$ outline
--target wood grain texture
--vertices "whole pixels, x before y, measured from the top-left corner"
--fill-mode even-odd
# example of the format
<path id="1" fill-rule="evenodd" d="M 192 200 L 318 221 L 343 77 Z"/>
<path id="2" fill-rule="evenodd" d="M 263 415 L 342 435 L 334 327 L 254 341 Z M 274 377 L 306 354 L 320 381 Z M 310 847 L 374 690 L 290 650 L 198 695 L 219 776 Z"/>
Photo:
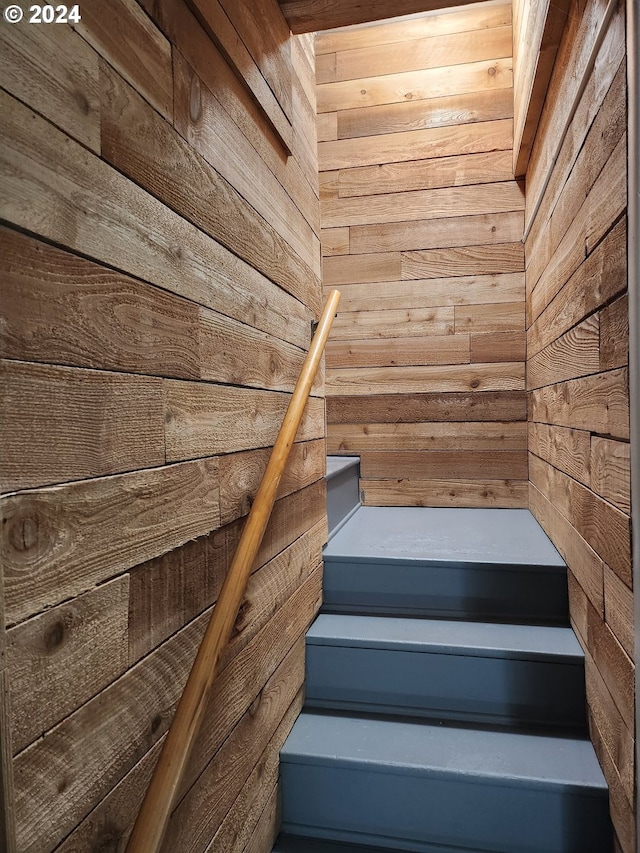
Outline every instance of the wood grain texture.
<path id="1" fill-rule="evenodd" d="M 324 0 L 279 0 L 284 15 L 294 33 L 311 32 L 362 23 L 404 15 L 444 8 L 457 4 L 452 0 L 398 0 L 390 7 L 388 0 L 372 0 L 364 7 L 356 0 L 348 0 L 337 6 Z"/>
<path id="2" fill-rule="evenodd" d="M 220 457 L 221 509 L 221 521 L 225 523 L 245 515 L 249 512 L 268 462 L 269 450 L 260 449 L 242 452 Z M 324 477 L 326 463 L 324 441 L 321 439 L 307 442 L 296 442 L 293 446 L 278 489 L 277 497 L 281 498 L 299 491 Z"/>
<path id="3" fill-rule="evenodd" d="M 598 436 L 592 435 L 590 449 L 591 488 L 599 495 L 615 505 L 625 513 L 630 514 L 631 503 L 630 488 L 630 445 L 625 442 L 616 441 Z"/>
<path id="4" fill-rule="evenodd" d="M 270 29 L 268 25 L 257 30 L 251 14 L 246 10 L 244 15 L 239 9 L 231 12 L 232 20 L 227 13 L 234 8 L 216 0 L 190 0 L 190 5 L 208 34 L 228 58 L 232 67 L 252 94 L 281 140 L 285 151 L 291 152 L 293 131 L 291 125 L 291 91 L 290 52 L 288 58 L 285 51 L 290 48 L 288 38 L 281 48 L 274 43 L 270 49 L 265 44 L 264 34 Z M 264 74 L 265 69 L 269 78 L 278 77 L 278 84 L 274 86 Z M 268 19 L 269 24 L 278 19 L 272 14 Z M 263 8 L 266 0 L 261 0 Z"/>
<path id="5" fill-rule="evenodd" d="M 381 163 L 377 165 L 339 169 L 338 190 L 340 198 L 354 197 L 446 187 L 507 181 L 511 179 L 511 167 L 508 150 L 449 156 L 442 158 L 412 160 L 404 162 Z"/>
<path id="6" fill-rule="evenodd" d="M 430 335 L 437 336 L 453 335 L 454 331 L 454 307 L 445 307 L 404 309 L 377 311 L 355 311 L 339 312 L 333 328 L 332 336 L 335 341 L 348 340 L 409 337 Z"/>
<path id="7" fill-rule="evenodd" d="M 350 229 L 350 251 L 354 255 L 378 251 L 387 252 L 463 247 L 479 245 L 510 244 L 521 238 L 523 226 L 523 215 L 519 212 L 510 212 L 470 216 L 452 217 L 444 219 L 405 222 L 377 225 L 367 225 L 355 226 Z"/>
<path id="8" fill-rule="evenodd" d="M 13 748 L 16 753 L 39 737 L 122 674 L 128 665 L 128 618 L 129 577 L 124 575 L 66 603 L 53 608 L 10 629 L 8 633 L 8 663 L 11 682 Z"/>
<path id="9" fill-rule="evenodd" d="M 469 247 L 409 251 L 402 253 L 402 279 L 440 278 L 446 276 L 463 276 L 481 274 L 517 273 L 524 271 L 524 248 L 521 242 L 509 242 L 490 245 L 476 245 Z"/>
<path id="10" fill-rule="evenodd" d="M 373 479 L 361 480 L 360 487 L 364 497 L 363 505 L 384 506 L 410 506 L 463 507 L 528 508 L 528 484 L 526 480 L 485 480 L 481 482 L 440 479 L 395 478 L 397 479 Z"/>
<path id="11" fill-rule="evenodd" d="M 218 460 L 209 459 L 22 493 L 5 498 L 2 547 L 5 570 L 6 621 L 11 624 L 77 595 L 141 562 L 166 552 L 219 526 Z"/>
<path id="12" fill-rule="evenodd" d="M 4 414 L 0 431 L 3 448 L 3 490 L 9 491 L 107 475 L 120 472 L 163 465 L 165 461 L 163 411 L 161 380 L 156 378 L 3 360 L 0 364 L 2 379 L 1 401 Z"/>
<path id="13" fill-rule="evenodd" d="M 481 39 L 471 39 L 463 32 L 404 40 L 401 51 L 395 43 L 383 43 L 367 47 L 337 51 L 334 82 L 368 77 L 452 66 L 500 58 L 512 58 L 512 35 L 510 26 L 488 28 Z"/>
<path id="14" fill-rule="evenodd" d="M 448 334 L 425 337 L 391 337 L 360 340 L 356 339 L 336 340 L 330 341 L 326 353 L 327 368 L 352 367 L 373 367 L 423 365 L 466 363 L 470 362 L 469 336 Z"/>
<path id="15" fill-rule="evenodd" d="M 326 387 L 328 395 L 364 395 L 418 393 L 426 387 L 431 393 L 436 392 L 446 393 L 460 391 L 475 391 L 524 390 L 524 365 L 520 363 L 499 364 L 487 364 L 407 367 L 403 368 L 387 367 L 351 368 L 335 368 L 327 371 Z"/>
<path id="16" fill-rule="evenodd" d="M 473 422 L 459 423 L 446 423 L 344 424 L 333 426 L 327 441 L 328 452 L 337 454 L 353 452 L 357 448 L 363 451 L 394 451 L 397 446 L 413 451 L 510 450 L 527 450 L 527 432 L 525 423 L 477 423 Z"/>
<path id="17" fill-rule="evenodd" d="M 190 141 L 196 147 L 205 142 L 214 147 L 219 137 L 231 138 L 245 157 L 250 160 L 254 157 L 246 147 L 247 141 L 268 170 L 275 175 L 317 233 L 319 229 L 319 212 L 317 202 L 317 187 L 309 183 L 296 156 L 285 157 L 280 140 L 268 122 L 264 122 L 264 114 L 197 20 L 184 0 L 154 0 L 154 11 L 161 27 L 175 48 L 174 52 L 184 58 L 203 86 L 194 93 L 194 118 L 200 130 Z M 184 82 L 179 72 L 175 78 L 176 100 L 176 123 L 181 121 L 180 115 L 183 108 L 178 90 L 182 90 Z M 204 127 L 217 129 L 210 139 L 201 131 Z"/>
<path id="18" fill-rule="evenodd" d="M 559 511 L 568 519 L 579 534 L 594 550 L 621 578 L 627 584 L 631 584 L 630 555 L 630 524 L 629 517 L 562 472 L 532 455 L 529 467 L 529 477 L 534 486 L 552 498 Z"/>
<path id="19" fill-rule="evenodd" d="M 531 395 L 531 406 L 532 420 L 541 422 L 582 429 L 626 440 L 629 436 L 628 379 L 625 368 L 605 373 L 600 373 L 534 390 Z"/>
<path id="20" fill-rule="evenodd" d="M 530 358 L 527 364 L 527 388 L 531 389 L 595 373 L 600 370 L 600 317 L 596 314 L 578 324 Z"/>
<path id="21" fill-rule="evenodd" d="M 472 391 L 443 393 L 421 391 L 414 394 L 372 395 L 359 399 L 355 397 L 334 395 L 327 397 L 327 418 L 329 426 L 342 423 L 362 424 L 373 423 L 398 423 L 401 410 L 403 423 L 418 423 L 424 421 L 440 422 L 489 421 L 527 421 L 526 394 L 522 391 L 504 391 L 476 393 Z"/>
<path id="22" fill-rule="evenodd" d="M 436 13 L 407 20 L 396 20 L 380 22 L 374 27 L 363 27 L 323 32 L 316 35 L 316 51 L 318 55 L 339 51 L 345 51 L 391 43 L 400 43 L 418 38 L 441 36 L 453 33 L 476 32 L 495 27 L 509 26 L 512 21 L 512 11 L 510 3 L 490 7 L 482 5 L 470 5 L 453 15 L 446 11 L 440 15 Z"/>
<path id="23" fill-rule="evenodd" d="M 512 120 L 504 119 L 470 125 L 435 127 L 413 131 L 395 132 L 360 138 L 321 142 L 317 145 L 320 171 L 350 168 L 380 164 L 446 157 L 464 154 L 472 154 L 495 150 L 511 150 Z"/>
<path id="24" fill-rule="evenodd" d="M 271 446 L 275 440 L 286 411 L 290 395 L 282 393 L 204 383 L 182 382 L 178 380 L 164 380 L 166 453 L 168 461 L 211 456 L 220 453 Z M 321 398 L 310 398 L 298 435 L 299 440 L 317 439 L 323 437 L 324 419 L 324 406 Z"/>
<path id="25" fill-rule="evenodd" d="M 515 451 L 507 450 L 494 451 L 484 450 L 434 450 L 408 451 L 404 449 L 400 451 L 361 452 L 360 470 L 363 481 L 368 478 L 455 479 L 471 480 L 476 479 L 505 479 L 526 480 L 528 471 L 526 450 Z"/>
<path id="26" fill-rule="evenodd" d="M 586 596 L 599 614 L 604 615 L 604 597 L 603 588 L 604 562 L 576 530 L 569 520 L 560 512 L 552 501 L 530 481 L 529 486 L 529 508 L 558 550 Z"/>
<path id="27" fill-rule="evenodd" d="M 410 309 L 410 308 L 491 304 L 522 302 L 524 298 L 524 273 L 465 276 L 456 276 L 426 279 L 409 279 L 401 281 L 384 282 L 381 287 L 374 287 L 371 282 L 341 285 L 341 311 L 370 311 L 399 308 Z"/>
<path id="28" fill-rule="evenodd" d="M 454 210 L 459 217 L 506 212 L 524 209 L 524 198 L 520 186 L 515 182 L 496 183 L 376 195 L 362 199 L 358 197 L 324 201 L 321 206 L 323 227 L 332 228 L 343 226 L 449 218 Z"/>
<path id="29" fill-rule="evenodd" d="M 471 333 L 470 338 L 470 350 L 471 362 L 478 363 L 505 361 L 511 362 L 524 361 L 526 356 L 526 337 L 523 331 L 515 331 L 513 332 L 483 333 Z"/>
<path id="30" fill-rule="evenodd" d="M 414 101 L 493 89 L 512 88 L 513 82 L 511 58 L 488 60 L 449 66 L 445 68 L 430 68 L 384 76 L 377 75 L 358 79 L 355 87 L 352 80 L 322 84 L 317 86 L 317 107 L 319 113 L 397 103 L 409 100 Z"/>
<path id="31" fill-rule="evenodd" d="M 17 98 L 32 105 L 36 110 L 75 139 L 97 153 L 100 151 L 100 119 L 98 65 L 98 55 L 80 36 L 67 26 L 30 25 L 26 17 L 19 23 L 2 29 L 2 49 L 0 53 L 0 71 L 5 89 Z"/>
<path id="32" fill-rule="evenodd" d="M 2 315 L 3 333 L 0 339 L 0 353 L 7 358 L 109 370 L 199 379 L 198 355 L 194 348 L 198 326 L 198 307 L 186 300 L 49 245 L 3 227 L 0 231 L 0 311 Z"/>
<path id="33" fill-rule="evenodd" d="M 16 763 L 18 809 L 22 811 L 20 850 L 33 851 L 42 849 L 86 816 L 91 810 L 163 734 L 191 663 L 204 627 L 204 618 L 200 618 L 179 633 L 90 702 L 69 717 L 46 738 L 21 753 Z M 316 571 L 267 625 L 221 673 L 217 689 L 211 699 L 213 725 L 199 739 L 189 770 L 185 792 L 199 775 L 313 617 L 319 593 L 318 575 Z M 66 810 L 55 809 L 47 792 L 59 789 L 63 780 L 67 780 L 57 797 L 63 796 L 68 805 Z M 51 777 L 43 776 L 40 771 L 44 755 L 51 769 Z M 106 736 L 97 739 L 96 729 Z M 232 694 L 235 701 L 225 700 Z"/>
<path id="34" fill-rule="evenodd" d="M 607 624 L 630 659 L 633 659 L 634 651 L 634 625 L 633 592 L 609 567 L 605 566 L 604 576 L 605 618 Z"/>
<path id="35" fill-rule="evenodd" d="M 2 217 L 19 227 L 31 229 L 35 217 L 42 237 L 240 320 L 250 319 L 260 328 L 265 324 L 267 332 L 285 328 L 290 317 L 310 317 L 297 300 L 267 280 L 264 276 L 96 157 L 66 137 L 38 116 L 5 94 L 0 94 L 4 123 L 4 139 L 0 167 L 5 178 L 2 205 Z"/>
<path id="36" fill-rule="evenodd" d="M 171 122 L 173 115 L 173 90 L 170 45 L 159 30 L 134 0 L 117 0 L 108 7 L 99 0 L 89 0 L 82 8 L 81 21 L 74 25 L 79 34 L 165 118 Z"/>
<path id="37" fill-rule="evenodd" d="M 174 58 L 175 102 L 175 127 L 179 134 L 227 181 L 296 251 L 319 277 L 319 244 L 313 228 L 291 198 L 279 180 L 280 169 L 268 170 L 258 153 L 231 119 L 213 94 L 177 51 Z M 305 213 L 310 219 L 313 215 L 311 201 Z M 237 157 L 231 158 L 227 155 L 230 149 L 236 150 Z"/>
<path id="38" fill-rule="evenodd" d="M 489 122 L 513 118 L 513 92 L 506 88 L 493 91 L 485 91 L 430 98 L 424 100 L 357 108 L 331 113 L 321 113 L 318 117 L 319 124 L 331 116 L 335 118 L 335 135 L 326 139 L 346 139 L 420 130 L 437 127 L 447 127 L 478 122 Z M 513 174 L 510 158 L 505 180 L 511 179 Z M 441 163 L 439 169 L 431 168 L 435 172 L 447 169 L 447 164 Z"/>
<path id="39" fill-rule="evenodd" d="M 586 431 L 537 423 L 528 423 L 528 447 L 530 452 L 587 486 L 591 484 L 591 435 Z"/>
<path id="40" fill-rule="evenodd" d="M 203 230 L 302 301 L 314 290 L 314 273 L 270 223 L 256 213 L 235 188 L 206 163 L 167 123 L 162 121 L 122 79 L 103 65 L 101 69 L 102 151 L 104 158 L 149 192 Z"/>

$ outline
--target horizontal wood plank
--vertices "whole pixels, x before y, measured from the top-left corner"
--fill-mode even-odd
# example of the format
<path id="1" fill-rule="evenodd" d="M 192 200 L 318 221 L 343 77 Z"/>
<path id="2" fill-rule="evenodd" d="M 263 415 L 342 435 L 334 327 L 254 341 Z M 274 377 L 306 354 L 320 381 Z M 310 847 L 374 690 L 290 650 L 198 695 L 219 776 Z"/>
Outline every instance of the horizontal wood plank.
<path id="1" fill-rule="evenodd" d="M 515 331 L 511 332 L 485 333 L 471 333 L 470 338 L 470 354 L 472 363 L 487 363 L 503 361 L 524 361 L 526 356 L 526 339 L 524 331 Z"/>
<path id="2" fill-rule="evenodd" d="M 527 388 L 531 389 L 599 372 L 600 366 L 600 327 L 599 316 L 595 313 L 568 331 L 529 359 L 527 365 Z"/>
<path id="3" fill-rule="evenodd" d="M 411 251 L 402 253 L 402 279 L 413 279 L 440 278 L 446 276 L 465 276 L 479 274 L 521 273 L 524 269 L 524 248 L 521 242 L 511 242 L 467 247 Z"/>
<path id="4" fill-rule="evenodd" d="M 332 170 L 389 163 L 448 157 L 457 155 L 480 153 L 495 150 L 511 150 L 512 119 L 505 119 L 455 127 L 438 127 L 370 136 L 365 139 L 359 138 L 318 142 L 318 157 L 320 171 Z"/>
<path id="5" fill-rule="evenodd" d="M 386 338 L 421 337 L 429 335 L 444 336 L 454 334 L 454 307 L 438 307 L 434 308 L 399 309 L 395 310 L 339 312 L 332 328 L 332 341 Z"/>
<path id="6" fill-rule="evenodd" d="M 323 285 L 328 286 L 339 286 L 345 284 L 363 282 L 383 282 L 401 279 L 401 255 L 395 251 L 388 253 L 373 253 L 368 255 L 327 257 L 323 261 Z"/>
<path id="7" fill-rule="evenodd" d="M 102 154 L 106 160 L 161 201 L 171 207 L 303 302 L 313 301 L 315 275 L 307 259 L 302 259 L 272 225 L 257 213 L 231 184 L 220 175 L 166 123 L 162 121 L 122 79 L 103 65 L 101 69 L 101 104 Z"/>
<path id="8" fill-rule="evenodd" d="M 515 330 L 524 332 L 525 326 L 525 309 L 524 302 L 508 302 L 502 303 L 475 305 L 456 305 L 454 309 L 455 317 L 455 333 L 496 333 Z"/>
<path id="9" fill-rule="evenodd" d="M 364 497 L 363 505 L 385 506 L 482 507 L 509 508 L 528 508 L 528 488 L 527 481 L 509 480 L 484 480 L 477 482 L 460 480 L 397 478 L 395 479 L 371 479 L 361 480 L 360 487 Z"/>
<path id="10" fill-rule="evenodd" d="M 510 25 L 512 20 L 511 4 L 501 4 L 493 7 L 482 5 L 469 5 L 453 14 L 446 11 L 441 14 L 433 14 L 405 20 L 381 21 L 375 28 L 365 27 L 341 30 L 331 30 L 316 34 L 316 51 L 319 55 L 338 51 L 358 49 L 384 43 L 396 43 L 411 39 L 471 31 L 476 32 L 490 28 Z"/>
<path id="11" fill-rule="evenodd" d="M 585 485 L 589 486 L 591 479 L 591 435 L 586 431 L 537 423 L 528 423 L 528 449 L 534 454 Z"/>
<path id="12" fill-rule="evenodd" d="M 199 378 L 198 354 L 194 349 L 198 326 L 198 307 L 181 298 L 7 228 L 0 228 L 0 308 L 3 324 L 0 354 L 8 358 L 93 368 L 187 378 Z"/>
<path id="13" fill-rule="evenodd" d="M 332 395 L 327 398 L 327 419 L 330 433 L 334 424 L 398 423 L 398 412 L 402 411 L 402 423 L 417 423 L 427 421 L 439 422 L 492 421 L 527 421 L 526 394 L 522 391 L 502 391 L 478 393 L 473 391 L 443 393 L 422 391 L 409 394 L 373 395 L 366 397 Z"/>
<path id="14" fill-rule="evenodd" d="M 364 451 L 361 455 L 360 471 L 362 479 L 372 478 L 455 479 L 470 480 L 476 478 L 526 480 L 528 474 L 527 455 L 526 450 L 513 451 L 509 450 L 426 450 L 416 451 L 403 449 L 402 451 Z"/>
<path id="15" fill-rule="evenodd" d="M 510 151 L 493 151 L 431 159 L 422 159 L 403 162 L 393 162 L 353 168 L 339 169 L 339 194 L 341 198 L 368 196 L 396 192 L 401 192 L 507 181 L 511 179 Z"/>
<path id="16" fill-rule="evenodd" d="M 356 225 L 450 218 L 453 210 L 458 217 L 502 213 L 524 209 L 524 197 L 520 184 L 509 182 L 394 193 L 362 198 L 343 198 L 321 202 L 322 227 L 331 228 Z"/>
<path id="17" fill-rule="evenodd" d="M 513 84 L 512 62 L 510 58 L 486 60 L 451 66 L 399 73 L 386 76 L 373 76 L 359 79 L 356 86 L 351 80 L 340 82 L 321 84 L 317 86 L 317 107 L 319 113 L 401 102 L 408 100 L 416 101 L 431 98 L 483 91 L 489 89 L 511 88 Z"/>
<path id="18" fill-rule="evenodd" d="M 421 365 L 466 363 L 470 362 L 469 339 L 466 335 L 434 335 L 426 337 L 395 337 L 360 340 L 330 340 L 325 351 L 327 368 Z"/>
<path id="19" fill-rule="evenodd" d="M 328 395 L 364 395 L 415 393 L 427 388 L 432 392 L 478 391 L 519 390 L 524 389 L 524 365 L 520 363 L 506 363 L 502 364 L 486 364 L 441 366 L 348 368 L 328 369 L 326 382 Z"/>
<path id="20" fill-rule="evenodd" d="M 490 61 L 500 58 L 512 58 L 512 34 L 510 26 L 488 28 L 480 39 L 470 39 L 465 32 L 404 40 L 401 51 L 395 43 L 383 43 L 369 47 L 337 51 L 334 81 L 356 80 L 362 78 L 399 74 L 403 72 L 447 67 L 482 61 Z"/>
<path id="21" fill-rule="evenodd" d="M 86 592 L 94 586 L 144 561 L 166 552 L 219 526 L 219 488 L 217 459 L 207 459 L 188 463 L 22 493 L 5 498 L 5 522 L 2 542 L 5 571 L 5 597 L 7 624 L 15 623 L 63 601 Z"/>
<path id="22" fill-rule="evenodd" d="M 633 660 L 634 650 L 634 625 L 633 592 L 609 567 L 605 566 L 604 577 L 605 615 L 607 624 L 629 657 Z"/>
<path id="23" fill-rule="evenodd" d="M 3 491 L 9 491 L 102 476 L 130 470 L 163 465 L 165 461 L 162 381 L 158 378 L 3 360 L 0 364 L 3 415 L 0 433 L 3 450 Z"/>
<path id="24" fill-rule="evenodd" d="M 341 286 L 340 311 L 368 311 L 389 309 L 472 305 L 508 303 L 524 300 L 524 273 L 514 273 L 422 279 L 408 279 L 403 281 L 383 282 L 380 287 L 375 287 L 369 282 L 357 284 L 345 284 Z"/>
<path id="25" fill-rule="evenodd" d="M 128 617 L 129 576 L 124 575 L 68 602 L 53 608 L 9 630 L 8 635 L 8 663 L 11 682 L 12 704 L 12 736 L 14 753 L 20 751 L 122 674 L 128 666 Z"/>
<path id="26" fill-rule="evenodd" d="M 629 427 L 628 378 L 626 369 L 619 369 L 536 389 L 531 394 L 531 419 L 535 421 L 588 430 L 617 438 L 629 439 Z"/>
<path id="27" fill-rule="evenodd" d="M 0 103 L 4 120 L 4 142 L 0 159 L 0 170 L 5 177 L 1 208 L 3 218 L 20 228 L 32 229 L 35 216 L 42 237 L 237 319 L 255 318 L 255 325 L 275 333 L 285 328 L 290 317 L 312 317 L 302 304 L 251 267 L 82 147 L 67 138 L 47 122 L 7 95 L 0 93 Z"/>
<path id="28" fill-rule="evenodd" d="M 289 394 L 205 383 L 185 382 L 178 380 L 163 380 L 165 399 L 165 429 L 166 455 L 168 461 L 211 456 L 216 454 L 272 446 L 275 441 L 289 402 Z M 324 404 L 320 398 L 310 397 L 297 436 L 299 440 L 317 439 L 323 436 Z"/>
<path id="29" fill-rule="evenodd" d="M 378 451 L 420 451 L 517 450 L 527 450 L 527 432 L 525 423 L 493 423 L 489 422 L 437 423 L 355 424 L 334 425 L 330 431 L 327 443 L 327 452 L 336 454 Z"/>
<path id="30" fill-rule="evenodd" d="M 593 435 L 591 439 L 590 452 L 590 468 L 591 474 L 590 485 L 593 490 L 602 497 L 629 515 L 631 507 L 630 482 L 630 445 L 625 442 L 616 441 Z"/>
<path id="31" fill-rule="evenodd" d="M 134 0 L 116 0 L 108 6 L 98 0 L 88 0 L 82 7 L 81 21 L 72 25 L 75 30 L 164 117 L 170 122 L 173 117 L 173 92 L 171 48 L 168 41 Z"/>
<path id="32" fill-rule="evenodd" d="M 621 578 L 627 584 L 631 584 L 630 553 L 630 524 L 629 517 L 596 495 L 592 491 L 557 469 L 532 454 L 529 469 L 531 482 L 549 497 L 582 537 L 596 552 Z"/>
<path id="33" fill-rule="evenodd" d="M 353 255 L 375 252 L 388 252 L 452 248 L 474 246 L 485 246 L 495 244 L 511 244 L 522 238 L 523 222 L 523 214 L 518 212 L 453 217 L 442 219 L 393 223 L 389 224 L 353 226 L 350 230 L 350 250 Z"/>
<path id="34" fill-rule="evenodd" d="M 385 134 L 422 130 L 430 128 L 509 119 L 513 118 L 513 94 L 511 89 L 505 89 L 459 94 L 436 98 L 345 110 L 334 113 L 321 113 L 318 117 L 319 126 L 327 116 L 335 116 L 335 135 L 326 139 L 339 139 L 360 138 Z M 511 179 L 513 175 L 511 163 L 505 179 Z M 442 163 L 441 168 L 446 169 L 448 164 Z"/>
<path id="35" fill-rule="evenodd" d="M 96 153 L 100 152 L 99 56 L 80 35 L 67 26 L 52 26 L 32 25 L 25 19 L 2 30 L 2 49 L 0 53 L 0 73 L 5 89 L 20 100 L 26 102 L 61 129 Z"/>
<path id="36" fill-rule="evenodd" d="M 529 508 L 566 562 L 581 588 L 598 613 L 604 614 L 603 578 L 604 564 L 602 560 L 589 544 L 580 535 L 572 524 L 557 508 L 554 501 L 541 491 L 530 481 L 529 486 Z"/>

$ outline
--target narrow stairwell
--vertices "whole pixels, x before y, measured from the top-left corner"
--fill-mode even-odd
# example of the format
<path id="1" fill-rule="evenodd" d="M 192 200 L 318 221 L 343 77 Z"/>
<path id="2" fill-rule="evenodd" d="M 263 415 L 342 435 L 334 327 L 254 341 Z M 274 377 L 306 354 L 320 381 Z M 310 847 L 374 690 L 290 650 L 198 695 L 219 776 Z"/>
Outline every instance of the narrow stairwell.
<path id="1" fill-rule="evenodd" d="M 608 791 L 586 731 L 583 654 L 569 624 L 565 564 L 528 510 L 359 507 L 357 460 L 330 459 L 327 468 L 330 540 L 325 550 L 324 607 L 307 634 L 307 679 L 305 707 L 281 753 L 283 831 L 272 853 L 328 853 L 402 850 L 429 853 L 610 853 L 612 833 L 608 813 Z"/>

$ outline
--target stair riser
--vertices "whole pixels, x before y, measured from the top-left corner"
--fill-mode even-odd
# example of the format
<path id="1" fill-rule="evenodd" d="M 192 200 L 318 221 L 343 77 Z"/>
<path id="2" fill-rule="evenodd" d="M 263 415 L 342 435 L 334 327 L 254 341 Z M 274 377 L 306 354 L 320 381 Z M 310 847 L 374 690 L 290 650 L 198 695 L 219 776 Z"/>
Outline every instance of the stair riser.
<path id="1" fill-rule="evenodd" d="M 354 511 L 359 505 L 359 466 L 354 464 L 346 468 L 335 472 L 327 477 L 327 503 L 328 527 L 330 535 L 337 531 L 341 525 Z"/>
<path id="2" fill-rule="evenodd" d="M 542 571 L 538 568 L 477 565 L 473 566 L 434 566 L 397 561 L 386 563 L 361 561 L 356 562 L 325 559 L 323 612 L 344 612 L 463 619 L 562 626 L 568 624 L 568 596 L 565 570 Z"/>
<path id="3" fill-rule="evenodd" d="M 586 731 L 583 666 L 569 663 L 441 654 L 427 654 L 394 650 L 308 645 L 306 703 L 312 707 L 429 717 L 446 720 L 484 723 L 514 727 L 543 728 L 582 733 Z"/>
<path id="4" fill-rule="evenodd" d="M 365 769 L 284 763 L 281 767 L 281 781 L 285 806 L 283 830 L 289 833 L 383 847 L 393 847 L 425 853 L 440 853 L 444 850 L 502 853 L 601 853 L 610 849 L 607 797 L 567 790 L 558 790 L 527 786 L 509 785 L 509 780 L 448 778 L 380 772 L 377 768 Z"/>

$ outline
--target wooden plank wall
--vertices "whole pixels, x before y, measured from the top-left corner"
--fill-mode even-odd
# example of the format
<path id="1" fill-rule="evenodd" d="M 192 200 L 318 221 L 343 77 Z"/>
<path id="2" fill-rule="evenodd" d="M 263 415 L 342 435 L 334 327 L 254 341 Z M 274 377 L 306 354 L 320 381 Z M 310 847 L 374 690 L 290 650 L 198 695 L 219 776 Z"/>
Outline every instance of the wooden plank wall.
<path id="1" fill-rule="evenodd" d="M 521 507 L 527 503 L 524 298 L 523 190 L 513 178 L 512 159 L 513 114 L 511 5 L 477 5 L 460 11 L 318 35 L 316 65 L 324 286 L 342 289 L 340 310 L 327 352 L 328 441 L 332 453 L 361 455 L 361 496 L 365 504 Z"/>
<path id="2" fill-rule="evenodd" d="M 631 585 L 630 530 L 627 273 L 626 266 L 626 104 L 624 3 L 608 26 L 592 72 L 586 67 L 607 6 L 602 0 L 575 0 L 571 6 L 527 175 L 527 221 L 532 217 L 539 197 L 543 198 L 526 243 L 527 329 L 527 383 L 529 403 L 530 507 L 568 563 L 572 622 L 587 654 L 587 693 L 592 738 L 610 787 L 612 816 L 623 853 L 635 852 L 633 605 Z M 557 159 L 555 153 L 571 103 L 586 72 L 588 82 Z"/>
<path id="3" fill-rule="evenodd" d="M 218 51 L 214 29 L 204 30 L 183 0 L 84 0 L 78 25 L 2 25 L 0 50 L 2 119 L 1 177 L 2 445 L 4 606 L 2 661 L 3 750 L 13 743 L 4 776 L 16 782 L 5 798 L 13 831 L 7 850 L 34 853 L 123 849 L 149 776 L 280 424 L 322 303 L 312 37 L 290 38 L 276 1 L 208 4 L 228 40 L 231 29 L 247 52 L 264 74 L 267 56 L 289 69 L 288 90 L 280 105 L 290 127 L 290 158 L 243 78 Z M 314 389 L 196 749 L 169 829 L 166 851 L 266 851 L 276 830 L 278 751 L 300 707 L 304 664 L 303 634 L 317 609 L 321 590 L 321 547 L 326 538 L 324 471 L 325 417 L 322 375 Z"/>

